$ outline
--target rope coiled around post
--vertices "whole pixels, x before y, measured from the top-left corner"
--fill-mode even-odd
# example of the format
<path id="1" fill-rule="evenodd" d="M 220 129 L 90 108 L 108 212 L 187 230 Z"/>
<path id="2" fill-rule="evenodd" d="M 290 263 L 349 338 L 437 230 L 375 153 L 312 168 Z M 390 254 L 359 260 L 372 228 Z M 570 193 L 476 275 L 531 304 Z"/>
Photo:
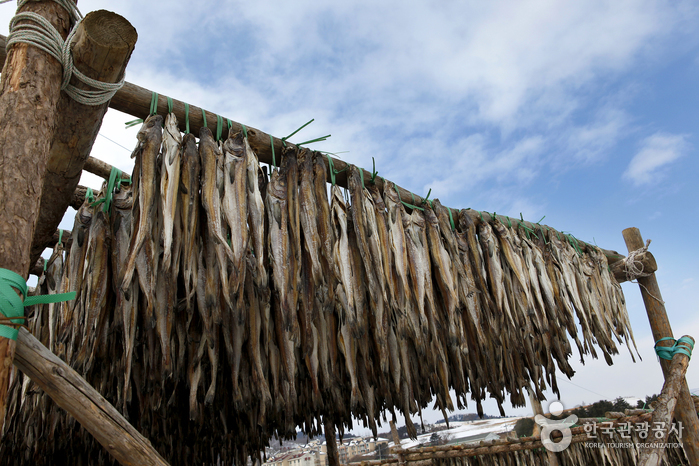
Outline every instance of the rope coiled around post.
<path id="1" fill-rule="evenodd" d="M 109 83 L 95 80 L 86 76 L 74 67 L 71 45 L 72 40 L 83 17 L 73 2 L 69 0 L 52 0 L 69 12 L 73 25 L 69 34 L 65 41 L 49 21 L 37 14 L 32 12 L 17 13 L 10 22 L 10 32 L 6 45 L 7 52 L 14 43 L 26 43 L 37 47 L 50 55 L 60 62 L 63 68 L 63 76 L 61 88 L 73 99 L 79 103 L 92 106 L 101 105 L 109 101 L 124 84 L 124 79 L 116 83 Z M 80 89 L 69 83 L 73 76 L 80 81 L 96 90 L 90 90 Z M 18 0 L 18 9 L 24 5 L 30 0 Z M 0 3 L 5 3 L 10 0 L 0 1 Z"/>

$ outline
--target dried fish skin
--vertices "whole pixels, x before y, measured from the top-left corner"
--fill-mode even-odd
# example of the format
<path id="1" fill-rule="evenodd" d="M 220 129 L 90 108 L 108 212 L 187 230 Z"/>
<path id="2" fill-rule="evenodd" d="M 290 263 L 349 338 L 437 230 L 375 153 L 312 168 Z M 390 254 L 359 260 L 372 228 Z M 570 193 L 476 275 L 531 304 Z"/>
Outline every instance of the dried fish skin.
<path id="1" fill-rule="evenodd" d="M 460 320 L 457 316 L 458 297 L 456 287 L 456 283 L 457 275 L 455 275 L 451 257 L 442 243 L 442 235 L 438 219 L 435 213 L 428 203 L 424 203 L 424 211 L 427 243 L 434 272 L 432 276 L 438 287 L 446 310 L 445 317 L 447 321 L 448 329 L 448 343 L 450 347 L 459 344 L 464 336 L 460 327 Z"/>
<path id="2" fill-rule="evenodd" d="M 283 167 L 281 171 L 273 171 L 267 190 L 266 208 L 269 225 L 268 246 L 269 258 L 272 270 L 274 289 L 273 309 L 275 313 L 277 336 L 282 359 L 282 368 L 289 387 L 289 392 L 285 399 L 288 406 L 292 406 L 295 390 L 296 369 L 295 352 L 296 343 L 300 343 L 300 331 L 298 321 L 296 317 L 296 305 L 293 301 L 295 290 L 295 284 L 292 273 L 299 268 L 291 263 L 296 259 L 291 246 L 289 212 L 287 205 L 288 188 L 287 171 Z"/>
<path id="3" fill-rule="evenodd" d="M 198 250 L 200 231 L 199 225 L 200 185 L 200 159 L 195 137 L 192 133 L 184 134 L 182 145 L 180 180 L 181 229 L 183 233 L 182 270 L 184 281 L 187 308 L 191 312 L 198 279 L 198 262 L 199 248 Z"/>
<path id="4" fill-rule="evenodd" d="M 86 265 L 83 271 L 83 283 L 88 284 L 83 289 L 83 302 L 85 307 L 83 332 L 80 352 L 76 357 L 76 363 L 86 372 L 90 370 L 94 361 L 97 341 L 107 336 L 101 333 L 105 316 L 109 279 L 110 252 L 109 247 L 110 240 L 108 215 L 100 208 L 93 218 L 90 228 L 90 237 L 87 245 L 86 260 Z"/>
<path id="5" fill-rule="evenodd" d="M 221 204 L 217 182 L 217 173 L 219 161 L 221 154 L 217 144 L 214 140 L 211 130 L 206 127 L 202 127 L 200 131 L 199 153 L 201 164 L 201 169 L 200 173 L 201 181 L 201 201 L 204 208 L 209 231 L 216 243 L 222 247 L 231 261 L 234 257 L 233 252 L 228 245 L 223 233 L 221 214 Z"/>
<path id="6" fill-rule="evenodd" d="M 238 295 L 244 282 L 246 269 L 245 264 L 246 251 L 248 246 L 248 230 L 247 221 L 248 213 L 246 153 L 244 139 L 242 133 L 237 133 L 228 138 L 223 145 L 224 165 L 224 185 L 222 203 L 224 218 L 230 230 L 230 243 L 233 254 L 232 260 L 233 272 L 230 277 L 229 285 L 232 297 Z M 243 310 L 238 309 L 239 313 Z"/>
<path id="7" fill-rule="evenodd" d="M 254 256 L 255 273 L 254 276 L 255 285 L 263 290 L 268 289 L 268 275 L 265 265 L 265 239 L 266 235 L 265 222 L 265 210 L 261 188 L 260 177 L 261 171 L 258 158 L 250 146 L 247 138 L 244 138 L 244 142 L 247 182 L 248 225 L 250 230 L 251 244 Z"/>
<path id="8" fill-rule="evenodd" d="M 151 244 L 151 250 L 154 249 L 151 233 L 152 218 L 155 212 L 156 198 L 157 161 L 162 142 L 163 118 L 158 115 L 150 115 L 144 122 L 137 135 L 138 143 L 131 157 L 136 159 L 136 166 L 134 174 L 138 173 L 137 177 L 133 175 L 132 179 L 137 179 L 138 192 L 134 200 L 134 208 L 139 210 L 133 212 L 134 221 L 130 252 L 121 286 L 124 290 L 128 288 L 133 276 L 137 257 L 147 239 Z"/>
<path id="9" fill-rule="evenodd" d="M 177 219 L 178 189 L 180 185 L 180 159 L 182 140 L 182 136 L 179 131 L 177 118 L 174 113 L 169 113 L 165 119 L 165 127 L 162 140 L 163 153 L 162 157 L 160 191 L 162 207 L 163 223 L 162 235 L 163 241 L 163 263 L 165 270 L 170 270 L 172 259 L 172 251 L 173 233 Z"/>

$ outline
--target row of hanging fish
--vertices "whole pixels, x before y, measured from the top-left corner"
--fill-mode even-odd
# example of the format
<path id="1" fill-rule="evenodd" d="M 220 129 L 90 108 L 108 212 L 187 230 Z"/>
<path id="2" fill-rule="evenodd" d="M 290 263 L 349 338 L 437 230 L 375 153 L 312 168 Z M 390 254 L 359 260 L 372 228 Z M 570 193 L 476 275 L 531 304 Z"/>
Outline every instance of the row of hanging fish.
<path id="1" fill-rule="evenodd" d="M 122 184 L 113 195 L 110 208 L 85 202 L 76 215 L 71 248 L 63 254 L 58 244 L 43 280 L 58 292 L 78 291 L 76 301 L 36 307 L 33 324 L 36 337 L 77 370 L 131 421 L 172 464 L 242 461 L 248 455 L 257 456 L 272 437 L 295 437 L 298 428 L 310 435 L 320 434 L 323 416 L 331 416 L 341 432 L 357 419 L 375 432 L 388 413 L 403 412 L 412 437 L 417 432 L 410 418 L 432 402 L 445 413 L 473 399 L 480 414 L 485 396 L 523 407 L 527 390 L 542 398 L 547 385 L 557 392 L 555 368 L 572 377 L 570 336 L 581 356 L 601 350 L 609 365 L 618 343 L 632 338 L 621 289 L 609 272 L 605 255 L 589 246 L 583 254 L 552 231 L 532 231 L 474 219 L 471 211 L 450 211 L 436 200 L 410 210 L 401 202 L 394 184 L 386 181 L 382 190 L 363 178 L 359 169 L 350 166 L 347 196 L 334 184 L 328 196 L 328 171 L 323 156 L 305 149 L 288 148 L 269 177 L 242 133 L 217 142 L 208 128 L 202 128 L 198 144 L 193 134 L 180 135 L 175 115 L 149 117 L 139 131 L 132 185 Z M 71 465 L 106 459 L 91 437 L 20 377 L 14 387 L 15 420 L 40 417 L 31 436 L 5 429 L 5 437 L 14 436 L 0 457 L 41 461 L 46 452 L 64 456 Z"/>

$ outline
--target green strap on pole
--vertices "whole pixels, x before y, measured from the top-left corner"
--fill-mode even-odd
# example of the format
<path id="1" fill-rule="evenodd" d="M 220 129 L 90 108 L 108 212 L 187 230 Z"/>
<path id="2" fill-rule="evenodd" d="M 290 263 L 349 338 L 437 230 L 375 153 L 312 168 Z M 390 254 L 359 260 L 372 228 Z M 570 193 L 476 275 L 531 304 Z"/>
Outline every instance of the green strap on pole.
<path id="1" fill-rule="evenodd" d="M 18 274 L 10 270 L 0 268 L 0 313 L 8 319 L 7 325 L 0 324 L 0 336 L 13 340 L 17 340 L 18 330 L 8 325 L 22 325 L 24 318 L 24 307 L 37 304 L 56 303 L 75 299 L 76 292 L 49 295 L 33 296 L 27 297 L 27 288 L 26 281 Z M 22 297 L 17 294 L 17 290 L 21 293 Z"/>
<path id="2" fill-rule="evenodd" d="M 692 350 L 694 346 L 692 340 L 686 337 L 682 337 L 673 344 L 673 346 L 667 347 L 659 347 L 658 343 L 669 340 L 676 341 L 670 337 L 664 337 L 655 342 L 654 348 L 658 357 L 667 360 L 671 360 L 675 354 L 683 354 L 691 358 Z M 689 346 L 688 350 L 686 346 L 680 346 L 679 343 L 685 343 Z"/>
<path id="3" fill-rule="evenodd" d="M 202 109 L 203 122 L 205 127 L 208 127 L 207 121 L 206 114 L 205 110 L 202 107 L 201 111 Z"/>
<path id="4" fill-rule="evenodd" d="M 247 134 L 247 129 L 245 125 L 241 123 L 241 126 L 243 130 L 244 137 L 247 139 L 248 135 Z"/>
<path id="5" fill-rule="evenodd" d="M 306 123 L 287 136 L 282 138 L 281 138 L 283 146 L 286 147 L 286 142 L 284 142 L 297 133 L 302 129 L 314 121 L 314 119 L 312 119 Z"/>
<path id="6" fill-rule="evenodd" d="M 331 185 L 334 187 L 336 183 L 334 165 L 332 158 L 328 153 L 327 157 L 328 159 L 329 169 L 331 177 Z"/>
<path id="7" fill-rule="evenodd" d="M 221 139 L 223 127 L 223 120 L 222 116 L 218 115 L 216 115 L 217 119 L 216 133 L 216 137 L 215 140 L 218 141 Z"/>
<path id="8" fill-rule="evenodd" d="M 173 113 L 173 100 L 171 97 L 167 97 L 168 113 Z"/>
<path id="9" fill-rule="evenodd" d="M 158 97 L 158 93 L 153 91 L 152 94 L 150 107 L 150 111 L 149 115 L 153 115 L 157 114 Z"/>
<path id="10" fill-rule="evenodd" d="M 184 104 L 185 108 L 185 123 L 186 127 L 185 130 L 185 134 L 187 134 L 190 132 L 189 123 L 189 104 L 187 103 Z"/>
<path id="11" fill-rule="evenodd" d="M 447 210 L 449 215 L 452 231 L 455 231 L 455 225 L 452 214 L 451 210 L 452 209 L 447 207 Z"/>
<path id="12" fill-rule="evenodd" d="M 276 166 L 275 153 L 273 137 L 274 136 L 270 135 L 271 148 L 272 152 L 272 167 L 275 168 Z"/>
<path id="13" fill-rule="evenodd" d="M 88 187 L 86 191 L 85 198 L 89 203 L 93 203 L 94 201 L 94 196 L 92 188 Z"/>

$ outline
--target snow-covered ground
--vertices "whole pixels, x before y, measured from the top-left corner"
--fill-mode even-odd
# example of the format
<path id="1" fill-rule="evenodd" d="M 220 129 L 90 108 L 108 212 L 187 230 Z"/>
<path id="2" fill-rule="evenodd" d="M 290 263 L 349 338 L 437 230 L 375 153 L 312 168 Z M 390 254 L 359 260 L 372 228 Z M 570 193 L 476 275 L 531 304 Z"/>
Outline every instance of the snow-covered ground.
<path id="1" fill-rule="evenodd" d="M 492 419 L 462 422 L 450 422 L 450 429 L 437 432 L 442 438 L 447 438 L 449 442 L 465 442 L 471 440 L 475 441 L 480 440 L 491 433 L 499 434 L 513 430 L 515 424 L 521 417 L 515 417 L 511 418 Z M 401 447 L 405 449 L 423 445 L 429 445 L 433 432 L 420 435 L 416 440 L 407 439 L 401 440 Z"/>

